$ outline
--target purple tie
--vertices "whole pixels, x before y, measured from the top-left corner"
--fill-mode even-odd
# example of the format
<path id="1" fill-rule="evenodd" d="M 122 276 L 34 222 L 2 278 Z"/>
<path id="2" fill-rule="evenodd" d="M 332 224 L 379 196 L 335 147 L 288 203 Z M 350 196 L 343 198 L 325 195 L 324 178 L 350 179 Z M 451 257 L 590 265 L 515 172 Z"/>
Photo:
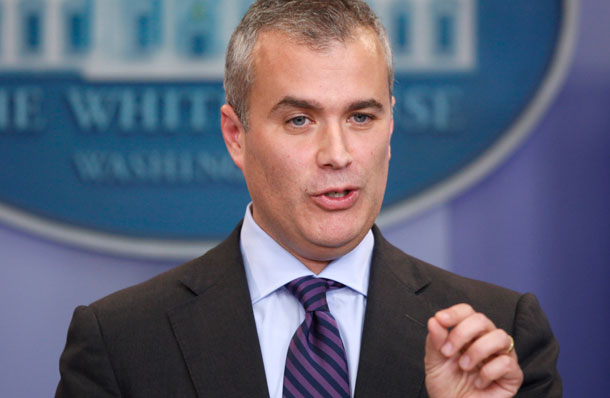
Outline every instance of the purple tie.
<path id="1" fill-rule="evenodd" d="M 326 298 L 326 291 L 331 288 L 345 287 L 341 283 L 312 276 L 306 276 L 294 280 L 286 285 L 288 289 L 301 303 L 306 311 L 305 319 L 295 333 L 289 345 L 284 376 L 283 398 L 350 398 L 350 391 L 348 369 L 345 351 L 335 319 L 330 313 Z"/>

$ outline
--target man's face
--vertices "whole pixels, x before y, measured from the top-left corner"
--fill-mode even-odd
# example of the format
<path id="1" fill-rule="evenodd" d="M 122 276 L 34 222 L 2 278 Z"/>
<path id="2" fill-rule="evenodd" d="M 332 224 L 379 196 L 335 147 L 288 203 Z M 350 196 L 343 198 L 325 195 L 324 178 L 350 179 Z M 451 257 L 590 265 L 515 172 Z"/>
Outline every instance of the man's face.
<path id="1" fill-rule="evenodd" d="M 310 260 L 325 262 L 341 256 L 357 246 L 372 225 L 380 209 L 385 189 L 390 155 L 390 141 L 393 123 L 385 59 L 374 33 L 363 30 L 356 39 L 343 43 L 333 43 L 328 49 L 317 51 L 296 43 L 282 33 L 266 32 L 260 35 L 253 52 L 254 80 L 249 99 L 249 130 L 245 133 L 231 109 L 226 104 L 223 110 L 223 133 L 233 159 L 243 172 L 253 203 L 253 216 L 258 225 L 286 249 L 306 264 Z M 235 119 L 233 129 L 228 128 L 229 114 Z"/>

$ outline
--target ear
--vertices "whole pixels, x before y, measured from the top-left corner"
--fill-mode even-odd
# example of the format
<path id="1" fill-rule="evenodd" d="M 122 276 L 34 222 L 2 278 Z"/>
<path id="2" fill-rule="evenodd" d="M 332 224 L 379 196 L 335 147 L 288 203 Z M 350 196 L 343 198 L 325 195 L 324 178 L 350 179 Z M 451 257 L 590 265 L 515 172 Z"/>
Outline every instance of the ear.
<path id="1" fill-rule="evenodd" d="M 221 128 L 225 144 L 229 153 L 237 167 L 243 171 L 244 158 L 245 152 L 245 135 L 246 133 L 241 121 L 231 106 L 226 104 L 221 107 Z"/>

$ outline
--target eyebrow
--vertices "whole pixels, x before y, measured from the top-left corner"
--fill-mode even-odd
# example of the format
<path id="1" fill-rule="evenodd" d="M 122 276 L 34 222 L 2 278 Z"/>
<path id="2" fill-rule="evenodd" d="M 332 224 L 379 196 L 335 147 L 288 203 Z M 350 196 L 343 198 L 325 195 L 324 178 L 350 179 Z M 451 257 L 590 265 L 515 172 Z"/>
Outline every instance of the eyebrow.
<path id="1" fill-rule="evenodd" d="M 364 109 L 372 108 L 380 112 L 384 110 L 384 108 L 382 104 L 376 100 L 374 99 L 367 99 L 369 100 L 358 101 L 353 103 L 349 105 L 348 109 L 348 112 Z"/>
<path id="2" fill-rule="evenodd" d="M 320 111 L 324 108 L 318 103 L 289 96 L 287 96 L 278 102 L 272 109 L 270 113 L 274 113 L 279 109 L 286 107 L 298 108 L 308 110 Z M 383 105 L 378 101 L 374 99 L 367 99 L 354 102 L 348 105 L 347 111 L 350 112 L 363 109 L 372 108 L 380 112 L 384 110 Z"/>
<path id="3" fill-rule="evenodd" d="M 322 110 L 322 105 L 306 100 L 299 99 L 294 97 L 287 96 L 281 100 L 272 108 L 271 113 L 275 112 L 279 109 L 287 107 L 292 108 L 297 108 L 309 110 Z"/>

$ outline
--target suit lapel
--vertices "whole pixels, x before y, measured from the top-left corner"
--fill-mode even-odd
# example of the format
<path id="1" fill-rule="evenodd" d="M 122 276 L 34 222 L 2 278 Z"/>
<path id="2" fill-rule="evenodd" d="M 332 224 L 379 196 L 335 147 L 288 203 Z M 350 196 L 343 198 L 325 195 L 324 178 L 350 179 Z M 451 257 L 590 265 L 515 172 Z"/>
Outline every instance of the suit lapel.
<path id="1" fill-rule="evenodd" d="M 375 248 L 373 254 L 358 373 L 355 394 L 356 398 L 382 397 L 386 398 L 397 397 L 405 398 L 425 396 L 423 362 L 427 329 L 426 324 L 428 319 L 432 314 L 427 304 L 418 294 L 430 282 L 426 274 L 410 258 L 390 244 L 383 238 L 375 226 Z"/>
<path id="2" fill-rule="evenodd" d="M 268 390 L 249 292 L 239 246 L 240 224 L 230 237 L 220 245 L 201 258 L 191 274 L 187 274 L 180 282 L 194 294 L 194 298 L 169 311 L 169 318 L 198 395 L 205 398 L 256 397 L 268 396 Z"/>

